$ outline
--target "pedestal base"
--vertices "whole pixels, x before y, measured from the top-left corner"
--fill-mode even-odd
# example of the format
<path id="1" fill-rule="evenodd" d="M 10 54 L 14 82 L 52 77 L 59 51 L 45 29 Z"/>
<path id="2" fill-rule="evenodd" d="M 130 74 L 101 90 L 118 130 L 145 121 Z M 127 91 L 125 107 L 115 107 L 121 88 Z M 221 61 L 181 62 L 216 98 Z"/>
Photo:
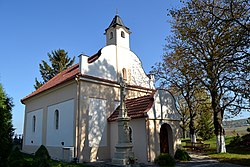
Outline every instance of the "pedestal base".
<path id="1" fill-rule="evenodd" d="M 121 166 L 125 166 L 125 165 L 129 164 L 129 157 L 134 157 L 134 153 L 132 151 L 132 143 L 121 143 L 123 144 L 118 144 L 116 147 L 116 151 L 114 155 L 114 158 L 112 160 L 112 164 Z"/>

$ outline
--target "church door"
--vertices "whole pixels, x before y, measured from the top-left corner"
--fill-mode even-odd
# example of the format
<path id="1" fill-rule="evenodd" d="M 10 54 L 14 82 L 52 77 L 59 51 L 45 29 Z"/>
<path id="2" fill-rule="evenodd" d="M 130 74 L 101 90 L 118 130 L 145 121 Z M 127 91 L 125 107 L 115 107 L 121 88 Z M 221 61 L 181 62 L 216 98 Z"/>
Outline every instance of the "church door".
<path id="1" fill-rule="evenodd" d="M 169 140 L 168 129 L 170 128 L 168 124 L 165 123 L 161 126 L 160 131 L 160 152 L 163 153 L 169 153 Z"/>

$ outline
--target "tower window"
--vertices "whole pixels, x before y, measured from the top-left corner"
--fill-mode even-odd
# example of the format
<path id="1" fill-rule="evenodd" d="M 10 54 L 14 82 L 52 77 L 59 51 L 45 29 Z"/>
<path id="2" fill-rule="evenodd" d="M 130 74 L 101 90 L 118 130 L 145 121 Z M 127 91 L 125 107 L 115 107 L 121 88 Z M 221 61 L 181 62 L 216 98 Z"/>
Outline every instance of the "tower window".
<path id="1" fill-rule="evenodd" d="M 56 109 L 54 115 L 55 125 L 55 129 L 58 129 L 59 127 L 59 111 L 57 110 Z"/>
<path id="2" fill-rule="evenodd" d="M 114 38 L 113 37 L 113 32 L 110 32 L 110 39 Z"/>
<path id="3" fill-rule="evenodd" d="M 36 116 L 33 116 L 32 123 L 32 128 L 33 132 L 35 132 L 36 122 Z"/>
<path id="4" fill-rule="evenodd" d="M 122 30 L 121 33 L 121 37 L 125 38 L 125 34 Z"/>
<path id="5" fill-rule="evenodd" d="M 125 68 L 122 69 L 123 80 L 127 80 L 127 72 Z"/>

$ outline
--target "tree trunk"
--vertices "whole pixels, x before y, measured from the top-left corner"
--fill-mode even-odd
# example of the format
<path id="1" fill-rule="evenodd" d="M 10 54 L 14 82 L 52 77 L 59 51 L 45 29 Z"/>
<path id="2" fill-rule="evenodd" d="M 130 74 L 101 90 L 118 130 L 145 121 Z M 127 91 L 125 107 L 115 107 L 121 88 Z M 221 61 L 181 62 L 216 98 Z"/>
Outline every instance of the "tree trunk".
<path id="1" fill-rule="evenodd" d="M 186 127 L 185 129 L 186 126 L 184 122 L 182 126 L 180 126 L 182 130 L 182 138 L 186 138 Z"/>
<path id="2" fill-rule="evenodd" d="M 220 105 L 219 101 L 217 97 L 218 97 L 217 93 L 213 93 L 215 94 L 212 94 L 212 108 L 214 112 L 214 125 L 216 138 L 217 152 L 218 153 L 226 153 L 225 138 L 225 131 L 223 127 L 222 123 L 224 112 Z"/>
<path id="3" fill-rule="evenodd" d="M 192 143 L 196 142 L 196 137 L 195 132 L 194 121 L 192 117 L 190 117 L 190 122 L 189 126 L 190 130 L 190 134 L 191 142 L 194 142 Z"/>
<path id="4" fill-rule="evenodd" d="M 214 125 L 215 129 L 216 141 L 217 149 L 217 153 L 226 153 L 225 138 L 225 133 L 222 123 L 222 119 L 220 115 L 221 115 L 221 111 L 219 112 L 214 113 Z"/>
<path id="5" fill-rule="evenodd" d="M 182 136 L 185 140 L 186 136 L 186 131 L 183 127 L 182 134 Z"/>

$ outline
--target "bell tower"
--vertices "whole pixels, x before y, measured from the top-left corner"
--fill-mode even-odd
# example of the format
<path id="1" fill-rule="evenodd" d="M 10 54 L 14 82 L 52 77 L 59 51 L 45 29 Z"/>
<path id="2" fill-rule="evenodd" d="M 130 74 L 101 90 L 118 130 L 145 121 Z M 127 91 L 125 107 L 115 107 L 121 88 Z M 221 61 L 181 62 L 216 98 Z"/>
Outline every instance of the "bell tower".
<path id="1" fill-rule="evenodd" d="M 116 15 L 113 19 L 109 26 L 105 31 L 106 39 L 106 46 L 110 45 L 114 45 L 125 48 L 130 49 L 129 42 L 129 36 L 131 32 L 130 32 L 128 27 L 125 26 L 122 20 L 117 13 Z"/>

